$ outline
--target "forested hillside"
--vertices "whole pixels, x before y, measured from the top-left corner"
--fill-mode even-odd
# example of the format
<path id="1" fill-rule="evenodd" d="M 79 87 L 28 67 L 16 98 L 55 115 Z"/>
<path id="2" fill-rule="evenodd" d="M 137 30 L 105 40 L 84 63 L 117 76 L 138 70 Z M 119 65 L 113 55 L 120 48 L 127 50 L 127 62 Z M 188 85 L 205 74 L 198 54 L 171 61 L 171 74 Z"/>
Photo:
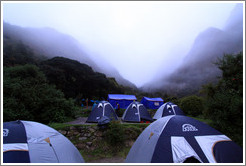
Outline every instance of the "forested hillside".
<path id="1" fill-rule="evenodd" d="M 85 64 L 82 64 L 77 61 L 66 58 L 58 57 L 49 59 L 44 55 L 37 54 L 29 47 L 24 44 L 20 41 L 17 41 L 5 35 L 4 37 L 3 52 L 4 80 L 3 78 L 4 112 L 4 121 L 7 121 L 19 119 L 24 119 L 37 121 L 45 123 L 54 122 L 61 122 L 66 121 L 67 118 L 73 118 L 77 110 L 82 98 L 87 98 L 97 100 L 106 99 L 108 93 L 124 93 L 125 89 L 129 89 L 118 84 L 114 78 L 108 78 L 103 74 L 98 72 L 94 72 L 91 67 Z"/>
<path id="2" fill-rule="evenodd" d="M 56 57 L 51 59 L 44 61 L 39 64 L 40 68 L 45 74 L 50 83 L 56 85 L 57 88 L 62 90 L 66 97 L 77 98 L 92 98 L 96 99 L 107 98 L 108 93 L 124 93 L 123 87 L 117 84 L 114 78 L 107 78 L 105 74 L 94 72 L 91 67 L 85 64 L 82 64 L 77 61 L 61 57 Z"/>

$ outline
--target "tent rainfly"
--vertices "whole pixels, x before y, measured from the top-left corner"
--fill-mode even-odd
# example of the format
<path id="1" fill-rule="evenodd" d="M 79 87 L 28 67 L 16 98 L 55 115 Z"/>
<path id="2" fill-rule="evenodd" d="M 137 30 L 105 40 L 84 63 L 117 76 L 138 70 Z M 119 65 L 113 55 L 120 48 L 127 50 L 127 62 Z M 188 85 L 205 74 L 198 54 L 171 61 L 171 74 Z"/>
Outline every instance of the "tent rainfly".
<path id="1" fill-rule="evenodd" d="M 19 121 L 5 122 L 3 124 L 3 163 L 84 163 L 84 160 L 77 148 L 64 136 L 53 128 L 37 122 L 27 121 L 17 120 Z"/>
<path id="2" fill-rule="evenodd" d="M 163 103 L 164 105 L 164 102 L 162 98 L 153 98 L 143 97 L 141 101 L 142 104 L 148 109 L 158 109 Z"/>
<path id="3" fill-rule="evenodd" d="M 126 109 L 133 101 L 137 101 L 137 97 L 136 99 L 135 95 L 131 95 L 117 94 L 108 94 L 108 100 L 110 103 L 110 104 L 115 108 L 118 102 L 120 106 L 120 108 Z"/>
<path id="4" fill-rule="evenodd" d="M 129 152 L 125 161 L 125 162 L 130 163 L 181 163 L 185 162 L 218 163 L 243 163 L 243 149 L 229 138 L 223 134 L 206 124 L 192 118 L 186 116 L 176 115 L 169 115 L 161 118 L 152 123 L 142 132 L 134 143 Z"/>

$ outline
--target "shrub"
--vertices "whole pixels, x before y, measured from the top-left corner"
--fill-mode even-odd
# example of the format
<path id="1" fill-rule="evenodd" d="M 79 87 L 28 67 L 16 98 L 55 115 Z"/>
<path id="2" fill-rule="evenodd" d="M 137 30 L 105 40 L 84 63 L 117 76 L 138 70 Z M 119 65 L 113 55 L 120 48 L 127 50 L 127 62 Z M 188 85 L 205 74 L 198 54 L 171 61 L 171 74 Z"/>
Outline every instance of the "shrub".
<path id="1" fill-rule="evenodd" d="M 180 107 L 184 112 L 186 115 L 197 116 L 202 114 L 204 107 L 202 98 L 201 98 L 197 96 L 193 95 L 194 96 L 189 96 L 185 97 L 180 100 Z"/>
<path id="2" fill-rule="evenodd" d="M 213 125 L 216 129 L 220 131 L 229 137 L 234 141 L 243 147 L 243 111 L 244 113 L 243 106 L 243 56 L 242 52 L 235 55 L 225 55 L 216 63 L 218 67 L 222 72 L 222 76 L 217 84 L 213 86 L 214 85 L 208 84 L 203 87 L 203 91 L 206 95 L 206 115 L 213 121 Z"/>
<path id="3" fill-rule="evenodd" d="M 52 122 L 63 122 L 69 117 L 74 117 L 75 108 L 72 100 L 70 99 L 68 100 L 64 98 L 64 94 L 53 86 L 48 84 L 46 78 L 36 65 L 25 65 L 23 66 L 19 66 L 4 68 L 4 74 L 3 87 L 4 91 L 3 96 L 4 96 L 3 105 L 3 120 L 6 121 L 19 120 L 17 119 L 35 121 L 47 124 L 47 123 Z"/>
<path id="4" fill-rule="evenodd" d="M 106 141 L 107 141 L 109 145 L 117 147 L 121 147 L 120 146 L 124 145 L 125 138 L 124 133 L 124 129 L 122 125 L 121 125 L 119 121 L 111 121 L 109 125 L 109 127 L 106 133 L 105 132 Z"/>

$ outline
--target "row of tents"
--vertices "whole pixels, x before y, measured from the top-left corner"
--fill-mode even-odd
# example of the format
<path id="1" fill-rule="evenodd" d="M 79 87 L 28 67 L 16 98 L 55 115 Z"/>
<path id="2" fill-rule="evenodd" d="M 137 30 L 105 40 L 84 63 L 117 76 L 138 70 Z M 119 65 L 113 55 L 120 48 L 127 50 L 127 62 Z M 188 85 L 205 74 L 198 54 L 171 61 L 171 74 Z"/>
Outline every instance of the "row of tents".
<path id="1" fill-rule="evenodd" d="M 149 125 L 139 136 L 131 148 L 125 160 L 126 163 L 190 163 L 194 162 L 207 163 L 243 163 L 243 149 L 230 139 L 230 138 L 206 124 L 192 118 L 182 115 L 168 115 L 157 120 Z M 78 150 L 67 138 L 57 131 L 50 127 L 40 123 L 28 121 L 19 121 L 5 122 L 3 124 L 3 163 L 83 163 L 85 162 L 82 156 Z"/>
<path id="2" fill-rule="evenodd" d="M 132 146 L 125 160 L 126 163 L 190 163 L 194 162 L 207 163 L 243 163 L 243 149 L 225 135 L 206 124 L 190 117 L 185 116 L 181 109 L 175 104 L 168 102 L 163 104 L 157 111 L 152 119 L 143 104 L 138 102 L 133 102 L 127 107 L 121 119 L 129 121 L 149 120 L 157 119 L 144 129 Z M 84 159 L 78 150 L 67 138 L 57 131 L 50 127 L 36 122 L 17 120 L 19 121 L 7 122 L 3 122 L 3 163 L 85 163 Z M 110 120 L 118 118 L 111 104 L 106 101 L 102 101 L 93 109 L 87 121 L 91 121 L 95 118 L 98 123 L 102 120 Z"/>
<path id="3" fill-rule="evenodd" d="M 146 108 L 143 104 L 139 102 L 133 101 L 126 109 L 121 119 L 122 121 L 129 122 L 152 122 L 155 120 L 168 115 L 184 115 L 183 111 L 176 105 L 170 102 L 164 103 L 156 112 L 153 118 L 152 118 L 150 114 Z M 105 101 L 101 101 L 93 108 L 89 116 L 88 117 L 86 122 L 91 123 L 107 123 L 113 120 L 119 120 L 119 119 L 113 107 L 109 102 Z"/>
<path id="4" fill-rule="evenodd" d="M 120 106 L 120 108 L 126 109 L 133 101 L 137 101 L 137 99 L 135 95 L 116 94 L 108 94 L 108 99 L 107 99 L 110 104 L 115 108 L 115 107 L 117 104 L 117 102 Z M 164 104 L 164 100 L 161 98 L 155 98 L 143 97 L 140 102 L 141 103 L 148 109 L 157 109 L 162 105 Z"/>

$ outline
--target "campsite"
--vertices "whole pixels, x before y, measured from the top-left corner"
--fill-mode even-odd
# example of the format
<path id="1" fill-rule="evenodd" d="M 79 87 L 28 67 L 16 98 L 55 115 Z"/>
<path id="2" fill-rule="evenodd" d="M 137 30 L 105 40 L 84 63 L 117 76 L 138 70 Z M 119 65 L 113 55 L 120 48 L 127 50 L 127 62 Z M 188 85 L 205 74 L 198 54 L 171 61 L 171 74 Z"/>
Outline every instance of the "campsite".
<path id="1" fill-rule="evenodd" d="M 139 160 L 133 160 L 129 157 L 125 160 L 130 150 L 134 143 L 145 129 L 163 116 L 184 116 L 191 117 L 205 123 L 226 135 L 218 139 L 231 139 L 236 142 L 237 146 L 243 146 L 242 129 L 242 86 L 242 65 L 235 65 L 238 61 L 242 61 L 242 53 L 234 56 L 230 55 L 225 56 L 220 62 L 220 66 L 223 72 L 231 73 L 222 77 L 216 85 L 209 84 L 203 87 L 202 91 L 196 94 L 184 96 L 172 96 L 167 94 L 142 92 L 138 90 L 124 87 L 117 84 L 114 80 L 110 80 L 104 76 L 95 80 L 97 82 L 105 79 L 108 83 L 99 85 L 103 91 L 95 91 L 90 87 L 97 84 L 93 79 L 85 78 L 81 80 L 79 75 L 74 75 L 80 72 L 79 68 L 84 69 L 83 65 L 76 61 L 63 58 L 55 58 L 39 63 L 33 59 L 31 60 L 39 65 L 28 64 L 4 67 L 4 88 L 9 90 L 4 92 L 4 109 L 3 116 L 4 122 L 8 122 L 18 120 L 25 120 L 43 123 L 48 125 L 61 133 L 71 141 L 83 157 L 85 162 L 123 162 L 127 161 L 132 162 L 142 162 Z M 97 125 L 98 119 L 102 125 L 109 125 L 103 130 Z M 76 80 L 85 82 L 82 86 L 76 81 L 72 81 L 71 76 Z M 209 159 L 199 159 L 199 162 L 208 162 Z M 58 89 L 51 85 L 50 82 L 56 83 Z M 47 63 L 49 61 L 60 66 L 51 65 Z M 241 80 L 232 80 L 231 76 L 235 77 Z M 121 107 L 116 111 L 117 102 Z M 67 84 L 71 87 L 75 89 L 67 89 Z M 71 98 L 77 92 L 75 100 Z M 23 44 L 21 48 L 28 50 Z M 46 69 L 49 67 L 54 69 L 47 71 Z M 223 65 L 229 65 L 224 70 Z M 93 71 L 87 67 L 87 70 L 91 71 L 93 76 Z M 84 87 L 88 85 L 91 91 Z M 177 162 L 184 162 L 184 160 L 177 160 Z M 64 72 L 74 73 L 68 75 Z M 88 95 L 81 97 L 83 93 Z M 67 70 L 60 70 L 65 67 Z M 234 107 L 227 107 L 232 104 Z M 95 100 L 100 103 L 95 104 Z M 72 67 L 77 66 L 76 70 Z M 155 98 L 160 98 L 164 101 L 160 100 Z M 156 109 L 156 105 L 160 106 Z"/>
<path id="2" fill-rule="evenodd" d="M 207 8 L 199 4 L 188 6 L 192 3 L 176 4 L 171 5 L 163 2 L 133 5 L 130 1 L 120 2 L 125 5 L 102 5 L 109 2 L 94 3 L 82 2 L 75 3 L 57 3 L 57 5 L 42 4 L 45 8 L 40 7 L 35 3 L 4 3 L 4 17 L 2 21 L 2 98 L 2 124 L 3 128 L 1 135 L 3 142 L 1 164 L 30 163 L 42 164 L 47 163 L 58 163 L 86 165 L 88 163 L 100 164 L 105 163 L 145 164 L 160 163 L 208 163 L 245 164 L 244 153 L 245 137 L 244 96 L 244 62 L 243 17 L 244 11 L 242 2 L 230 3 L 208 4 Z M 30 19 L 38 13 L 38 19 Z M 25 21 L 30 22 L 24 26 Z M 19 18 L 17 22 L 14 18 Z"/>

